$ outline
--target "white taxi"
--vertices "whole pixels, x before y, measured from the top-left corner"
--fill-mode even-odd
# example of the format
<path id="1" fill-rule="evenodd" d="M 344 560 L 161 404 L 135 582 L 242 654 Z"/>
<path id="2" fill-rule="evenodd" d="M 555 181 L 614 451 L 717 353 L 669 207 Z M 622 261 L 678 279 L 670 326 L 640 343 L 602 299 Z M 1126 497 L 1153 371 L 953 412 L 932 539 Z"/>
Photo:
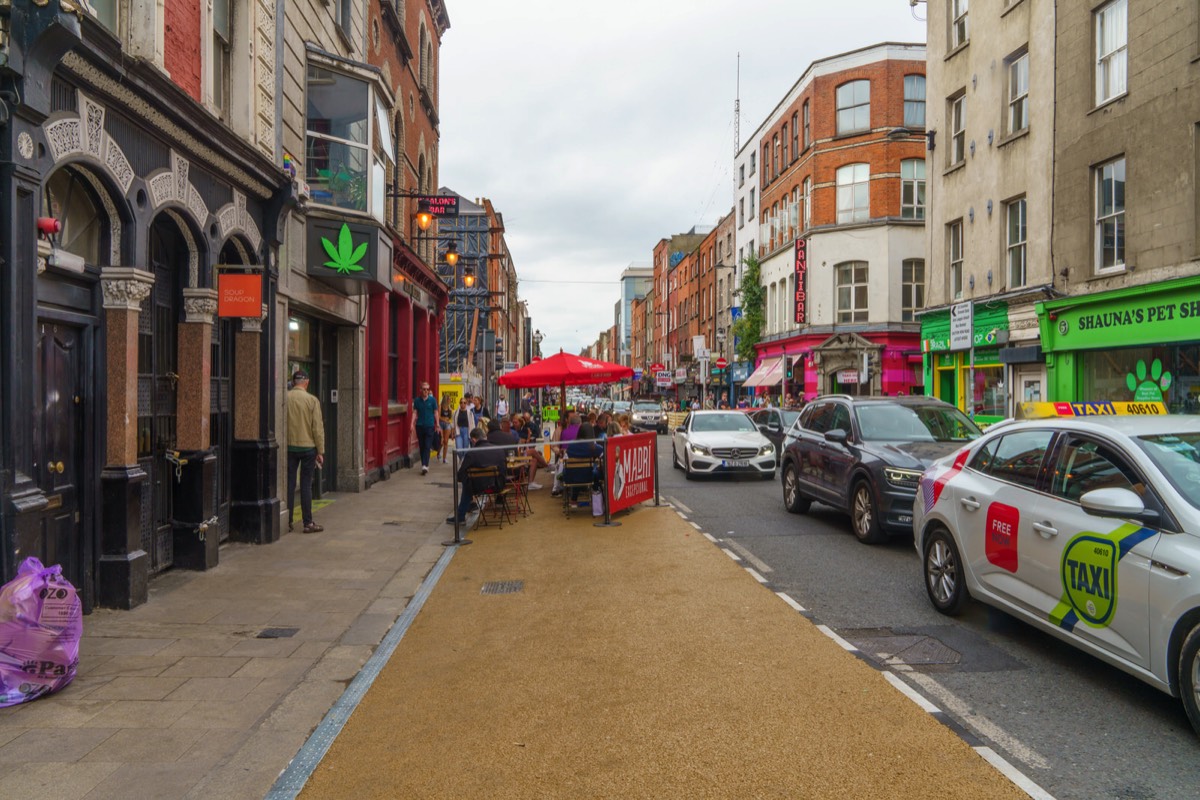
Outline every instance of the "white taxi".
<path id="1" fill-rule="evenodd" d="M 1024 420 L 996 426 L 979 439 L 929 468 L 922 476 L 914 506 L 914 536 L 929 597 L 936 609 L 950 616 L 959 612 L 970 597 L 1004 610 L 1181 699 L 1194 730 L 1200 728 L 1200 417 L 1168 415 L 1162 403 L 1026 403 Z"/>

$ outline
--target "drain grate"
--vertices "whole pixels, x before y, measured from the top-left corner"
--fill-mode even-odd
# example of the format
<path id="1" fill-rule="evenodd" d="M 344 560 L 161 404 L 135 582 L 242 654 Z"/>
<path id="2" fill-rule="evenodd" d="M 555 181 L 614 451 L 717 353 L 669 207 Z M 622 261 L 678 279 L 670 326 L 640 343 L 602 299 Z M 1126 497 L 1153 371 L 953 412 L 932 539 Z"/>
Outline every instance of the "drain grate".
<path id="1" fill-rule="evenodd" d="M 483 585 L 481 589 L 481 594 L 507 594 L 523 592 L 524 580 L 515 580 L 513 581 L 498 581 L 488 582 Z"/>
<path id="2" fill-rule="evenodd" d="M 265 639 L 273 639 L 292 638 L 299 630 L 299 628 L 281 628 L 268 628 L 261 631 L 257 634 L 256 638 Z"/>

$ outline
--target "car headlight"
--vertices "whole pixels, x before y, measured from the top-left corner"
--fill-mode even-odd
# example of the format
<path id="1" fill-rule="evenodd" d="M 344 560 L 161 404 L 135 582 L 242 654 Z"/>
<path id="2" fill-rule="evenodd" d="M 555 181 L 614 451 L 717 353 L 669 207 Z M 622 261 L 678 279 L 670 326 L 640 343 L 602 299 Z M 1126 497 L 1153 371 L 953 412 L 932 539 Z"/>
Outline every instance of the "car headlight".
<path id="1" fill-rule="evenodd" d="M 698 444 L 690 444 L 690 448 L 693 453 L 700 455 L 710 455 L 710 450 L 706 447 Z"/>
<path id="2" fill-rule="evenodd" d="M 884 469 L 885 476 L 889 484 L 902 488 L 913 489 L 917 488 L 922 472 L 918 470 L 912 470 L 888 467 Z"/>
<path id="3" fill-rule="evenodd" d="M 772 443 L 768 443 L 761 447 L 759 451 L 759 455 L 762 456 L 772 455 L 774 452 L 774 447 Z"/>

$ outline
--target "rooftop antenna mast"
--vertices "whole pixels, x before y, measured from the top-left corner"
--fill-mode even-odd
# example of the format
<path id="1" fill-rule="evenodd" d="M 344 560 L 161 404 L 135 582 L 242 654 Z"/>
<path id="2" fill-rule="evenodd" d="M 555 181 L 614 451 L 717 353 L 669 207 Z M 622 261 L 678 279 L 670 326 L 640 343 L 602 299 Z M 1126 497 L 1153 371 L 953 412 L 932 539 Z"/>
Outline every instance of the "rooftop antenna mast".
<path id="1" fill-rule="evenodd" d="M 735 96 L 735 118 L 734 122 L 735 128 L 735 156 L 740 148 L 740 50 L 737 54 L 737 72 Z"/>

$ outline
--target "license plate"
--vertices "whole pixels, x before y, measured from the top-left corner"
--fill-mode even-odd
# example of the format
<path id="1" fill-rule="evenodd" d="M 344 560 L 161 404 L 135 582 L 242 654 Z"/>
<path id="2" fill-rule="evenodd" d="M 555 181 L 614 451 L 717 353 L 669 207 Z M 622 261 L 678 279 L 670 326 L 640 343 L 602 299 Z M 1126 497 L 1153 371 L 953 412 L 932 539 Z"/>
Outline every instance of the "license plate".
<path id="1" fill-rule="evenodd" d="M 747 467 L 750 465 L 748 460 L 727 460 L 722 462 L 722 466 L 727 467 Z"/>

